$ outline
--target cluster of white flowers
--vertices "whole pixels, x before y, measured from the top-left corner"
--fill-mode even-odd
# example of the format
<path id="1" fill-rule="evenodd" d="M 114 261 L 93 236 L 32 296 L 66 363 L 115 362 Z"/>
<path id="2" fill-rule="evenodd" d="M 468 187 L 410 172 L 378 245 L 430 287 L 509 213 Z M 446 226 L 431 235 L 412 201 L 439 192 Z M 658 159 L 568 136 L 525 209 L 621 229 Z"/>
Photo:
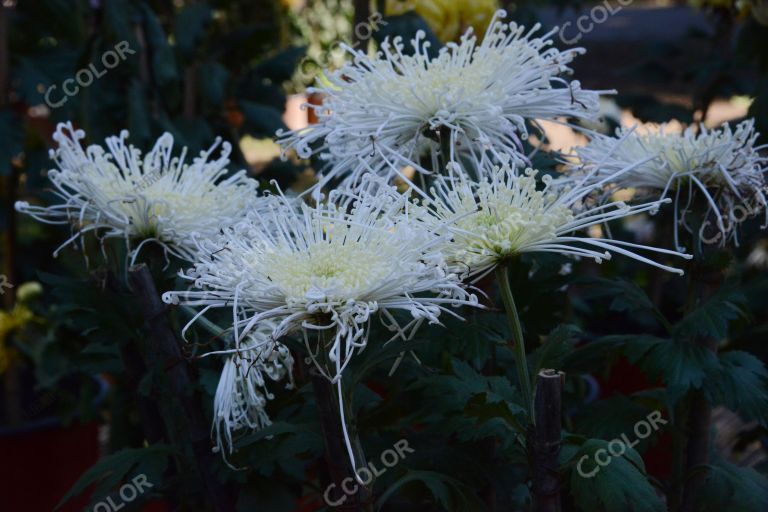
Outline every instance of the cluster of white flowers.
<path id="1" fill-rule="evenodd" d="M 700 191 L 716 217 L 722 243 L 734 234 L 734 211 L 741 206 L 751 215 L 766 208 L 764 173 L 752 122 L 698 133 L 638 135 L 632 131 L 620 131 L 617 138 L 595 135 L 587 147 L 577 150 L 581 162 L 567 175 L 555 179 L 521 165 L 527 161 L 521 150 L 528 120 L 573 117 L 595 121 L 600 94 L 560 78 L 580 49 L 561 51 L 551 47 L 551 32 L 539 37 L 513 23 L 502 23 L 500 10 L 480 44 L 469 30 L 458 44 L 449 44 L 431 59 L 421 33 L 412 43 L 415 55 L 405 55 L 401 40 L 385 43 L 374 58 L 351 50 L 354 61 L 328 76 L 328 84 L 319 88 L 326 102 L 316 109 L 321 122 L 303 131 L 280 135 L 284 150 L 295 149 L 302 158 L 320 151 L 329 163 L 325 179 L 347 177 L 347 185 L 310 205 L 278 195 L 257 197 L 256 183 L 241 172 L 225 178 L 229 146 L 224 142 L 220 159 L 208 161 L 218 143 L 188 164 L 172 154 L 172 137 L 165 133 L 146 157 L 125 142 L 128 133 L 106 140 L 110 153 L 97 146 L 81 147 L 82 132 L 61 124 L 54 137 L 61 147 L 51 154 L 61 168 L 49 175 L 64 203 L 46 208 L 20 203 L 17 208 L 43 221 L 70 224 L 77 232 L 68 243 L 88 232 L 140 242 L 133 257 L 145 241 L 154 240 L 194 266 L 182 274 L 190 289 L 164 292 L 163 301 L 200 308 L 188 326 L 213 309 L 231 310 L 233 345 L 211 354 L 227 356 L 214 402 L 217 447 L 232 452 L 234 432 L 266 426 L 267 381 L 291 380 L 291 352 L 277 340 L 292 334 L 303 340 L 310 362 L 341 391 L 343 370 L 368 344 L 370 321 L 377 316 L 393 333 L 392 339 L 409 340 L 424 322 L 438 324 L 443 313 L 458 316 L 454 308 L 479 305 L 470 283 L 520 254 L 546 252 L 603 261 L 617 253 L 677 274 L 677 269 L 643 256 L 642 252 L 690 258 L 677 251 L 584 234 L 588 228 L 661 208 L 674 200 L 676 213 L 687 208 L 694 190 Z M 399 193 L 390 183 L 407 166 L 435 174 L 429 187 Z M 647 202 L 634 205 L 603 199 L 619 187 L 649 190 Z"/>
<path id="2" fill-rule="evenodd" d="M 219 140 L 189 163 L 185 162 L 186 148 L 182 148 L 180 156 L 173 156 L 173 138 L 168 132 L 162 135 L 149 153 L 143 156 L 140 150 L 127 143 L 128 131 L 106 140 L 107 151 L 95 144 L 84 149 L 79 142 L 86 137 L 82 130 L 75 130 L 70 122 L 58 125 L 53 137 L 58 144 L 58 150 L 51 150 L 51 156 L 60 168 L 47 173 L 63 203 L 45 207 L 19 201 L 15 206 L 18 211 L 29 214 L 42 222 L 70 225 L 75 233 L 61 247 L 74 242 L 90 231 L 103 238 L 124 238 L 134 260 L 145 243 L 156 242 L 170 253 L 186 261 L 194 261 L 195 238 L 207 238 L 216 233 L 222 226 L 236 221 L 248 210 L 256 207 L 258 182 L 250 178 L 242 171 L 227 177 L 228 156 L 231 150 L 230 144 Z M 221 146 L 221 155 L 216 159 L 210 160 L 217 146 Z"/>
<path id="3" fill-rule="evenodd" d="M 324 95 L 323 105 L 313 106 L 320 123 L 298 131 L 278 134 L 284 150 L 294 149 L 302 159 L 317 153 L 328 162 L 324 182 L 340 175 L 353 185 L 362 174 L 370 172 L 389 177 L 397 175 L 408 181 L 400 169 L 408 165 L 423 173 L 430 173 L 421 164 L 425 157 L 435 169 L 439 162 L 457 161 L 460 157 L 472 159 L 480 169 L 487 159 L 525 161 L 522 142 L 527 136 L 526 120 L 568 118 L 597 121 L 600 91 L 582 90 L 578 81 L 566 81 L 561 75 L 570 71 L 568 64 L 584 50 L 577 48 L 561 51 L 552 46 L 554 30 L 537 38 L 538 25 L 529 31 L 513 22 L 503 23 L 504 11 L 498 11 L 480 44 L 470 28 L 458 44 L 449 43 L 432 59 L 422 31 L 411 41 L 413 55 L 406 54 L 401 38 L 383 42 L 380 52 L 371 58 L 361 51 L 348 48 L 353 60 L 338 70 L 328 74 L 326 81 L 310 91 Z"/>
<path id="4" fill-rule="evenodd" d="M 691 126 L 682 133 L 670 133 L 667 126 L 661 125 L 657 131 L 641 134 L 635 129 L 619 129 L 615 137 L 596 134 L 586 146 L 577 149 L 578 163 L 571 166 L 574 177 L 589 171 L 591 177 L 590 182 L 595 183 L 639 160 L 645 161 L 632 171 L 605 182 L 606 197 L 617 189 L 635 189 L 651 198 L 673 198 L 675 246 L 680 250 L 684 250 L 679 241 L 678 226 L 682 225 L 690 231 L 695 231 L 698 241 L 723 246 L 732 240 L 738 245 L 738 225 L 747 218 L 764 213 L 768 224 L 767 193 L 765 177 L 767 158 L 759 153 L 764 147 L 754 146 L 759 134 L 755 132 L 753 119 L 741 122 L 734 130 L 727 123 L 718 129 L 709 130 L 702 125 L 697 129 Z M 694 216 L 695 229 L 686 216 L 698 195 L 706 206 L 706 211 Z"/>

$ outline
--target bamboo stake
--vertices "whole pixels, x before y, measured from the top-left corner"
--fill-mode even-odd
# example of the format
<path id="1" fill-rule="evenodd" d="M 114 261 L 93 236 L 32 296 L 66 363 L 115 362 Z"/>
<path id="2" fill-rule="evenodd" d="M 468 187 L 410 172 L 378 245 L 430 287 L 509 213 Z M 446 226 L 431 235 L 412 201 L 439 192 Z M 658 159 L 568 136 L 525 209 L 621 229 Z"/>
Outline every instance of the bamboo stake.
<path id="1" fill-rule="evenodd" d="M 551 369 L 544 369 L 539 372 L 536 383 L 534 402 L 534 422 L 532 445 L 534 510 L 538 512 L 561 512 L 561 479 L 559 471 L 559 456 L 561 445 L 562 405 L 561 400 L 562 384 L 564 373 Z"/>

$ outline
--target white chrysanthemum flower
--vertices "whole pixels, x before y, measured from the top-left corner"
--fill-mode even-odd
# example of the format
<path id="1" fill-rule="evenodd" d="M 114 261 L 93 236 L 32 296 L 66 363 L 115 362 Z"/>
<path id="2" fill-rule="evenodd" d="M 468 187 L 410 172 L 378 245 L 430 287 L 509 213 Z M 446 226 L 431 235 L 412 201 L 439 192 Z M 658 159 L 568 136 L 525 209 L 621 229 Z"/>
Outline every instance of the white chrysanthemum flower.
<path id="1" fill-rule="evenodd" d="M 293 385 L 292 371 L 294 360 L 288 348 L 272 338 L 271 333 L 275 325 L 265 321 L 258 329 L 247 336 L 237 349 L 206 354 L 228 354 L 221 375 L 214 399 L 214 413 L 213 428 L 217 441 L 216 450 L 223 452 L 225 448 L 231 454 L 233 450 L 233 435 L 243 430 L 252 431 L 272 424 L 265 410 L 267 401 L 274 397 L 267 387 L 267 381 L 277 382 L 287 380 L 286 388 L 291 389 Z"/>
<path id="2" fill-rule="evenodd" d="M 552 47 L 554 30 L 537 38 L 538 25 L 529 31 L 513 22 L 505 23 L 499 19 L 507 15 L 499 10 L 480 44 L 470 28 L 458 44 L 451 43 L 441 49 L 437 58 L 430 58 L 422 31 L 411 42 L 415 55 L 404 55 L 401 37 L 385 42 L 373 58 L 347 47 L 354 60 L 335 72 L 329 72 L 325 81 L 309 91 L 323 94 L 324 102 L 319 106 L 307 105 L 315 110 L 320 123 L 298 131 L 278 134 L 283 150 L 295 149 L 302 159 L 319 152 L 328 162 L 326 180 L 341 175 L 354 182 L 363 173 L 372 172 L 388 178 L 396 174 L 406 179 L 399 170 L 406 164 L 427 173 L 420 165 L 424 157 L 431 158 L 435 169 L 438 162 L 455 161 L 462 155 L 481 164 L 488 156 L 515 155 L 518 160 L 525 161 L 521 140 L 527 137 L 525 120 L 570 117 L 596 121 L 599 109 L 599 92 L 582 90 L 578 81 L 569 82 L 559 76 L 572 70 L 567 65 L 584 50 L 579 48 L 560 51 Z M 440 157 L 441 147 L 450 148 L 451 154 Z"/>
<path id="3" fill-rule="evenodd" d="M 757 152 L 763 148 L 754 146 L 759 134 L 755 133 L 753 119 L 739 124 L 734 130 L 726 123 L 720 129 L 708 130 L 702 125 L 698 132 L 691 126 L 682 133 L 667 133 L 663 124 L 656 133 L 639 134 L 633 129 L 619 129 L 617 138 L 595 134 L 589 145 L 576 149 L 580 164 L 572 169 L 576 177 L 586 169 L 592 172 L 593 180 L 601 180 L 641 158 L 648 160 L 630 172 L 621 174 L 607 183 L 609 193 L 617 189 L 636 188 L 650 198 L 674 198 L 675 244 L 681 251 L 678 233 L 678 223 L 691 231 L 686 216 L 695 197 L 700 195 L 708 206 L 703 219 L 694 219 L 699 226 L 698 239 L 706 243 L 718 243 L 723 246 L 732 239 L 738 246 L 737 225 L 744 220 L 765 211 L 767 223 L 765 165 L 768 160 Z"/>
<path id="4" fill-rule="evenodd" d="M 583 201 L 593 189 L 595 185 L 571 184 L 563 187 L 549 176 L 542 177 L 543 187 L 536 181 L 537 172 L 529 168 L 521 175 L 506 165 L 487 171 L 479 182 L 473 181 L 457 170 L 437 180 L 431 191 L 434 200 L 424 202 L 430 215 L 439 220 L 457 218 L 456 222 L 446 226 L 453 236 L 443 247 L 445 258 L 457 270 L 462 269 L 467 276 L 484 276 L 505 260 L 523 253 L 540 252 L 553 252 L 571 256 L 592 258 L 598 262 L 611 258 L 611 253 L 621 254 L 666 270 L 682 274 L 681 270 L 660 264 L 634 252 L 640 250 L 681 256 L 678 252 L 616 240 L 576 235 L 577 231 L 631 215 L 657 209 L 660 201 L 633 206 L 618 202 L 592 207 Z"/>
<path id="5" fill-rule="evenodd" d="M 195 237 L 211 237 L 224 226 L 236 222 L 257 199 L 258 182 L 246 176 L 245 170 L 226 178 L 230 144 L 219 140 L 189 163 L 185 162 L 186 147 L 177 158 L 172 155 L 173 138 L 168 132 L 161 136 L 151 151 L 143 156 L 137 148 L 127 144 L 128 131 L 106 140 L 108 151 L 97 145 L 82 147 L 80 141 L 86 134 L 81 130 L 75 130 L 71 123 L 61 123 L 52 137 L 60 146 L 50 154 L 60 169 L 49 171 L 49 177 L 63 203 L 44 207 L 17 202 L 16 209 L 46 223 L 71 225 L 75 234 L 56 251 L 92 231 L 105 238 L 124 238 L 129 248 L 134 240 L 140 244 L 131 251 L 134 259 L 145 242 L 158 242 L 169 252 L 186 260 L 194 259 Z M 222 153 L 217 159 L 209 160 L 220 143 Z"/>
<path id="6" fill-rule="evenodd" d="M 448 272 L 438 248 L 440 237 L 410 218 L 408 198 L 385 187 L 371 187 L 379 192 L 375 195 L 362 188 L 355 198 L 334 196 L 326 203 L 313 208 L 302 203 L 298 212 L 295 204 L 281 198 L 269 202 L 263 212 L 252 211 L 245 221 L 225 231 L 218 241 L 202 241 L 200 252 L 201 258 L 186 275 L 199 290 L 168 292 L 162 295 L 165 302 L 203 307 L 198 316 L 215 307 L 232 307 L 235 343 L 269 320 L 276 323 L 270 334 L 274 340 L 292 332 L 302 332 L 309 355 L 318 371 L 337 385 L 338 401 L 342 402 L 341 375 L 354 355 L 368 344 L 368 327 L 372 316 L 379 312 L 385 324 L 396 333 L 394 337 L 409 340 L 422 322 L 439 323 L 439 316 L 452 306 L 477 305 L 477 299 L 463 288 L 457 275 Z M 391 312 L 405 310 L 413 318 L 406 326 L 399 326 Z M 345 436 L 351 464 L 356 467 L 349 437 Z M 311 346 L 309 332 L 326 333 L 317 336 L 318 342 Z M 343 405 L 339 410 L 342 428 L 346 431 Z M 264 230 L 263 225 L 271 225 L 274 229 Z"/>
<path id="7" fill-rule="evenodd" d="M 414 224 L 409 217 L 407 197 L 379 187 L 377 196 L 361 190 L 357 199 L 341 202 L 338 196 L 314 208 L 302 203 L 298 212 L 295 204 L 281 198 L 269 202 L 263 211 L 250 212 L 246 220 L 229 229 L 217 240 L 202 241 L 200 248 L 200 259 L 186 275 L 200 290 L 168 292 L 163 295 L 164 301 L 204 307 L 200 314 L 213 307 L 233 308 L 235 339 L 240 341 L 257 326 L 268 320 L 277 322 L 272 334 L 275 339 L 294 331 L 306 331 L 326 330 L 334 335 L 326 355 L 335 367 L 331 380 L 337 380 L 355 352 L 363 349 L 367 342 L 366 332 L 371 316 L 379 312 L 390 327 L 397 328 L 391 311 L 406 310 L 415 320 L 397 332 L 400 337 L 423 320 L 435 323 L 448 306 L 477 304 L 477 298 L 465 291 L 456 275 L 446 271 L 435 233 Z M 274 229 L 264 230 L 263 225 L 272 225 Z"/>

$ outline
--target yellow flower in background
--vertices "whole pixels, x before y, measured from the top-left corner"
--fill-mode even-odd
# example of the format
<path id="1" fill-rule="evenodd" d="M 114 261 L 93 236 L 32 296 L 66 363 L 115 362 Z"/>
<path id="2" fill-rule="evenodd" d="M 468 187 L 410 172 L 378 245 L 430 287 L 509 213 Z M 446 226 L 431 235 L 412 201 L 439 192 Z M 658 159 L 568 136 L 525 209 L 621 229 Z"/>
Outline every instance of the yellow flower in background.
<path id="1" fill-rule="evenodd" d="M 35 298 L 42 293 L 42 288 L 40 284 L 36 282 L 30 282 L 20 285 L 16 294 L 17 304 L 9 311 L 0 310 L 0 374 L 4 373 L 10 365 L 15 356 L 15 350 L 7 344 L 8 336 L 14 331 L 24 327 L 27 323 L 34 322 L 41 323 L 42 319 L 35 317 L 34 313 L 27 307 L 26 303 L 30 300 Z"/>
<path id="2" fill-rule="evenodd" d="M 386 0 L 386 15 L 391 16 L 403 14 L 407 12 L 414 11 L 424 19 L 435 34 L 441 41 L 446 42 L 456 40 L 469 26 L 473 27 L 475 33 L 483 36 L 494 14 L 499 7 L 497 0 Z"/>
<path id="3" fill-rule="evenodd" d="M 16 299 L 18 302 L 25 303 L 38 297 L 43 294 L 43 289 L 41 283 L 33 281 L 23 283 L 19 286 L 16 292 Z"/>

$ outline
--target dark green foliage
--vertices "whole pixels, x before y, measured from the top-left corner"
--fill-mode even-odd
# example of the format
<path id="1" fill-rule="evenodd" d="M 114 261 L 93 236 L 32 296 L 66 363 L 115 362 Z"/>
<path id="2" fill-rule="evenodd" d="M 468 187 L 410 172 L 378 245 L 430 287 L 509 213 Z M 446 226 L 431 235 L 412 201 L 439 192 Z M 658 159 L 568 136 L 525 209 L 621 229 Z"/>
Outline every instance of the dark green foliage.
<path id="1" fill-rule="evenodd" d="M 591 473 L 596 452 L 624 433 L 631 438 L 634 426 L 656 410 L 672 421 L 673 410 L 691 391 L 701 390 L 708 401 L 768 427 L 768 373 L 763 362 L 768 289 L 763 271 L 743 264 L 761 230 L 757 220 L 739 250 L 697 253 L 698 270 L 728 273 L 729 279 L 706 300 L 684 300 L 690 284 L 623 257 L 604 262 L 570 261 L 555 255 L 523 255 L 511 264 L 510 285 L 520 311 L 531 376 L 548 367 L 566 372 L 563 401 L 565 440 L 560 457 L 568 510 L 657 512 L 667 509 L 658 494 L 669 490 L 647 473 L 641 456 L 663 436 L 679 432 L 672 425 L 641 441 L 588 478 L 578 474 L 577 463 Z M 269 137 L 284 128 L 283 109 L 308 43 L 293 36 L 278 1 L 157 2 L 145 0 L 78 1 L 17 2 L 10 32 L 13 104 L 0 110 L 0 176 L 13 169 L 22 177 L 22 199 L 49 201 L 47 138 L 55 122 L 71 120 L 95 143 L 128 128 L 132 143 L 145 150 L 165 130 L 195 154 L 219 137 L 233 145 L 231 170 L 248 167 L 237 146 L 242 136 Z M 441 315 L 442 325 L 424 326 L 411 341 L 391 340 L 393 334 L 372 320 L 369 344 L 345 371 L 344 384 L 369 462 L 402 439 L 414 450 L 372 484 L 376 505 L 384 512 L 531 510 L 525 416 L 510 343 L 511 335 L 492 276 L 475 284 L 485 309 L 456 309 L 463 319 Z M 61 399 L 57 410 L 66 421 L 97 418 L 111 423 L 110 454 L 83 475 L 61 502 L 94 487 L 92 504 L 140 473 L 155 485 L 151 494 L 178 502 L 182 511 L 203 507 L 200 478 L 189 453 L 177 453 L 165 444 L 145 445 L 136 404 L 138 396 L 168 405 L 167 368 L 151 365 L 136 383 L 129 382 L 121 350 L 147 342 L 146 324 L 124 283 L 124 254 L 107 243 L 108 260 L 91 259 L 87 273 L 80 252 L 66 250 L 57 262 L 48 256 L 68 232 L 20 219 L 24 279 L 41 279 L 46 289 L 46 302 L 34 311 L 48 321 L 30 343 L 13 342 L 34 365 L 37 388 L 50 389 L 75 381 L 81 389 Z M 273 424 L 257 432 L 240 432 L 234 453 L 217 459 L 213 469 L 218 479 L 236 489 L 238 511 L 294 511 L 300 502 L 321 509 L 326 482 L 323 435 L 306 367 L 297 371 L 297 388 L 270 387 L 275 396 L 266 407 Z M 685 55 L 680 45 L 647 43 L 647 63 L 628 63 L 624 73 L 642 77 L 646 88 L 617 96 L 617 102 L 642 120 L 687 122 L 716 95 L 753 94 L 750 112 L 768 133 L 767 29 L 749 21 L 738 32 L 734 59 L 719 58 L 714 51 L 674 71 L 666 61 Z M 718 461 L 696 470 L 706 472 L 706 483 L 695 510 L 761 510 L 768 501 L 768 486 L 759 471 Z M 222 336 L 199 325 L 190 330 L 182 352 L 196 372 L 195 386 L 208 423 L 221 369 L 221 359 L 198 355 L 224 346 Z M 585 376 L 607 377 L 619 359 L 635 367 L 648 379 L 648 389 L 621 394 L 608 389 L 587 404 Z M 102 78 L 70 97 L 62 96 L 61 84 L 124 40 L 134 52 Z M 370 45 L 401 35 L 408 53 L 417 30 L 424 30 L 433 56 L 442 45 L 418 15 L 386 17 Z M 273 161 L 258 174 L 266 189 L 274 179 L 284 191 L 305 171 L 304 163 Z M 176 279 L 178 261 L 166 270 L 155 256 L 149 257 L 159 290 L 181 289 L 189 284 Z M 49 86 L 58 86 L 51 98 L 66 101 L 52 108 L 45 123 L 31 122 L 25 111 L 43 103 Z M 100 410 L 93 411 L 95 374 L 108 374 L 115 383 Z M 540 151 L 531 163 L 543 173 L 558 174 L 560 155 Z M 665 101 L 671 76 L 682 81 L 692 104 Z M 530 2 L 522 2 L 512 16 L 531 24 L 537 13 Z M 170 318 L 176 332 L 190 319 L 189 312 L 170 307 Z M 207 314 L 215 324 L 230 325 L 230 310 Z M 756 66 L 761 72 L 754 78 L 731 72 L 735 66 Z M 671 247 L 670 237 L 661 228 L 651 245 Z M 295 339 L 284 339 L 301 363 L 303 344 Z M 635 241 L 621 226 L 610 226 L 617 239 Z M 662 228 L 672 222 L 664 210 L 651 219 Z M 699 345 L 701 339 L 715 339 L 718 354 Z M 99 243 L 90 239 L 87 254 L 99 255 Z M 704 45 L 701 33 L 689 36 Z M 307 165 L 321 169 L 317 158 Z"/>
<path id="2" fill-rule="evenodd" d="M 146 481 L 154 487 L 160 487 L 157 483 L 162 482 L 163 474 L 168 464 L 169 458 L 172 454 L 172 450 L 168 445 L 156 444 L 145 448 L 133 449 L 124 449 L 105 458 L 84 473 L 70 490 L 62 499 L 57 509 L 70 499 L 86 490 L 91 485 L 96 485 L 91 497 L 91 505 L 103 500 L 122 484 L 128 483 L 134 478 L 141 475 L 146 476 Z M 148 495 L 143 495 L 141 499 L 147 499 Z"/>
<path id="3" fill-rule="evenodd" d="M 610 458 L 610 463 L 600 467 L 595 461 L 596 452 L 602 450 L 607 453 L 609 443 L 601 440 L 591 439 L 583 443 L 566 463 L 570 468 L 569 484 L 572 495 L 579 510 L 594 512 L 661 512 L 667 510 L 645 475 L 645 469 L 642 459 L 636 451 L 628 447 L 623 455 Z M 580 474 L 577 468 L 579 461 L 583 461 L 580 467 L 586 477 Z M 618 448 L 613 449 L 618 453 Z"/>
<path id="4" fill-rule="evenodd" d="M 699 470 L 706 472 L 706 479 L 701 492 L 695 501 L 696 511 L 711 512 L 726 510 L 737 510 L 745 512 L 758 512 L 764 510 L 768 499 L 768 480 L 754 469 L 746 467 L 739 467 L 726 461 L 718 460 Z"/>

